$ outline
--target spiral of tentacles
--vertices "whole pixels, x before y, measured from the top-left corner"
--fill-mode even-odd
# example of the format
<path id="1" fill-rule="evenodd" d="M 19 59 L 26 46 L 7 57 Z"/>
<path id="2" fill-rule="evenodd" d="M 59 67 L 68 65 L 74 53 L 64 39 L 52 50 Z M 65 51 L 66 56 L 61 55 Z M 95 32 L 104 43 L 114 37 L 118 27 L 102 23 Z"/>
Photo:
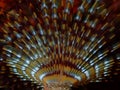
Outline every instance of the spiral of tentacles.
<path id="1" fill-rule="evenodd" d="M 46 85 L 50 87 L 62 87 L 71 86 L 75 84 L 83 84 L 97 79 L 109 75 L 109 74 L 114 63 L 114 59 L 109 55 L 120 47 L 120 42 L 113 42 L 112 45 L 108 46 L 109 42 L 110 42 L 117 36 L 113 32 L 115 31 L 114 22 L 109 22 L 108 18 L 111 13 L 109 9 L 105 5 L 102 1 L 98 0 L 37 0 L 31 1 L 33 0 L 26 1 L 22 0 L 18 0 L 16 6 L 6 13 L 6 18 L 3 22 L 3 26 L 1 28 L 3 34 L 1 40 L 4 44 L 2 49 L 2 53 L 3 57 L 6 57 L 6 61 L 11 68 L 12 72 L 16 74 L 22 78 L 33 81 L 37 83 Z"/>

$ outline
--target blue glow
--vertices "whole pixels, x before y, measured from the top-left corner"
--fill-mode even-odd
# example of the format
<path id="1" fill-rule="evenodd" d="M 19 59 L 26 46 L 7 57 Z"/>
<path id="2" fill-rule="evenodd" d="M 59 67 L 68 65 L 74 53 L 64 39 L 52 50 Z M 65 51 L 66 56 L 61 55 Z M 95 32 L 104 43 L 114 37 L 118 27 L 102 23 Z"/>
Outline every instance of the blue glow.
<path id="1" fill-rule="evenodd" d="M 85 57 L 84 55 L 83 60 L 85 60 L 86 56 Z"/>
<path id="2" fill-rule="evenodd" d="M 23 66 L 22 65 L 21 69 L 24 70 L 27 68 Z"/>
<path id="3" fill-rule="evenodd" d="M 78 9 L 78 10 L 82 10 L 80 11 L 84 12 L 84 8 L 82 4 Z"/>
<path id="4" fill-rule="evenodd" d="M 55 14 L 52 14 L 52 18 L 58 18 L 57 14 L 53 13 Z"/>
<path id="5" fill-rule="evenodd" d="M 17 69 L 14 68 L 13 70 L 16 74 L 17 73 Z"/>
<path id="6" fill-rule="evenodd" d="M 26 77 L 28 75 L 26 73 L 23 69 L 23 73 Z"/>
<path id="7" fill-rule="evenodd" d="M 31 44 L 32 47 L 36 48 L 36 45 L 35 44 Z"/>
<path id="8" fill-rule="evenodd" d="M 12 65 L 15 63 L 11 62 L 7 62 Z"/>
<path id="9" fill-rule="evenodd" d="M 80 16 L 78 14 L 75 18 L 76 20 L 80 20 Z"/>
<path id="10" fill-rule="evenodd" d="M 21 60 L 18 58 L 13 58 L 14 61 L 19 62 Z"/>
<path id="11" fill-rule="evenodd" d="M 95 67 L 96 70 L 99 70 L 99 66 L 97 64 Z"/>
<path id="12" fill-rule="evenodd" d="M 40 59 L 42 56 L 40 53 L 39 55 Z"/>
<path id="13" fill-rule="evenodd" d="M 94 49 L 92 48 L 88 51 L 90 52 Z"/>
<path id="14" fill-rule="evenodd" d="M 21 58 L 21 55 L 19 54 L 15 55 L 19 58 Z"/>
<path id="15" fill-rule="evenodd" d="M 90 58 L 86 58 L 85 61 L 88 61 L 89 59 Z"/>
<path id="16" fill-rule="evenodd" d="M 90 39 L 92 42 L 96 39 L 95 35 L 94 37 L 93 35 Z"/>
<path id="17" fill-rule="evenodd" d="M 99 60 L 103 59 L 104 57 L 105 56 L 101 56 L 100 58 L 99 56 Z"/>
<path id="18" fill-rule="evenodd" d="M 45 34 L 44 33 L 41 27 L 40 30 L 39 30 L 41 35 Z"/>
<path id="19" fill-rule="evenodd" d="M 21 80 L 26 81 L 26 79 L 24 78 Z"/>
<path id="20" fill-rule="evenodd" d="M 11 57 L 11 54 L 7 53 L 6 55 L 9 57 Z"/>
<path id="21" fill-rule="evenodd" d="M 100 57 L 104 54 L 102 53 L 97 56 Z"/>
<path id="22" fill-rule="evenodd" d="M 85 45 L 84 48 L 86 51 L 88 49 L 88 45 Z"/>
<path id="23" fill-rule="evenodd" d="M 38 58 L 38 54 L 35 54 L 34 57 L 36 60 Z"/>
<path id="24" fill-rule="evenodd" d="M 120 54 L 117 54 L 116 57 L 119 61 L 120 59 Z"/>
<path id="25" fill-rule="evenodd" d="M 82 69 L 82 73 L 83 72 L 86 70 L 83 66 L 81 69 Z"/>
<path id="26" fill-rule="evenodd" d="M 109 62 L 108 60 L 106 61 L 104 61 L 104 63 L 105 65 L 110 63 Z"/>
<path id="27" fill-rule="evenodd" d="M 29 50 L 32 48 L 27 44 L 26 46 L 28 49 Z"/>
<path id="28" fill-rule="evenodd" d="M 44 79 L 42 78 L 47 74 L 45 73 L 39 76 L 40 80 Z"/>
<path id="29" fill-rule="evenodd" d="M 25 61 L 27 62 L 25 63 L 30 64 L 30 61 L 28 60 Z"/>
<path id="30" fill-rule="evenodd" d="M 25 64 L 23 65 L 27 67 L 28 65 L 29 64 Z"/>
<path id="31" fill-rule="evenodd" d="M 100 48 L 104 45 L 103 44 L 98 47 Z"/>
<path id="32" fill-rule="evenodd" d="M 48 17 L 49 16 L 46 12 L 44 15 L 44 17 Z M 47 24 L 49 24 L 48 22 Z"/>
<path id="33" fill-rule="evenodd" d="M 0 61 L 4 60 L 2 59 L 4 58 L 0 57 Z"/>
<path id="34" fill-rule="evenodd" d="M 48 8 L 46 4 L 44 2 L 43 4 L 42 2 L 41 9 Z"/>
<path id="35" fill-rule="evenodd" d="M 90 80 L 90 75 L 88 71 L 83 72 L 86 74 L 88 80 L 89 78 Z"/>
<path id="36" fill-rule="evenodd" d="M 106 70 L 110 67 L 104 67 L 104 70 Z"/>
<path id="37" fill-rule="evenodd" d="M 37 72 L 32 71 L 31 70 L 31 74 L 34 78 L 34 74 Z"/>
<path id="38" fill-rule="evenodd" d="M 69 14 L 70 12 L 68 8 L 66 8 L 65 11 L 65 13 Z"/>
<path id="39" fill-rule="evenodd" d="M 7 46 L 6 48 L 2 48 L 5 50 L 11 53 L 12 53 L 12 50 L 10 48 L 9 50 Z"/>
<path id="40" fill-rule="evenodd" d="M 14 32 L 17 38 L 21 38 L 23 36 L 21 34 Z"/>
<path id="41" fill-rule="evenodd" d="M 94 54 L 98 51 L 96 50 L 94 50 L 93 53 Z"/>
<path id="42" fill-rule="evenodd" d="M 13 39 L 11 37 L 7 36 L 6 39 L 7 41 L 11 41 Z"/>
<path id="43" fill-rule="evenodd" d="M 81 81 L 81 77 L 76 75 L 74 76 L 77 80 Z"/>
<path id="44" fill-rule="evenodd" d="M 94 64 L 94 63 L 91 59 L 90 64 L 92 67 Z"/>
<path id="45" fill-rule="evenodd" d="M 78 80 L 81 81 L 81 79 L 80 75 L 77 75 L 73 73 L 71 73 L 69 74 Z"/>
<path id="46" fill-rule="evenodd" d="M 20 76 L 20 78 L 23 78 L 23 76 Z"/>
<path id="47" fill-rule="evenodd" d="M 13 63 L 17 63 L 17 61 L 12 61 Z"/>
<path id="48" fill-rule="evenodd" d="M 17 66 L 13 65 L 11 66 L 15 68 Z"/>
<path id="49" fill-rule="evenodd" d="M 94 28 L 96 24 L 94 23 L 96 22 L 91 22 L 91 27 Z"/>
<path id="50" fill-rule="evenodd" d="M 57 8 L 57 5 L 54 3 L 53 3 L 51 8 Z"/>
<path id="51" fill-rule="evenodd" d="M 36 35 L 36 33 L 34 29 L 32 31 L 33 36 L 34 35 Z"/>
<path id="52" fill-rule="evenodd" d="M 36 67 L 34 68 L 35 72 L 39 70 L 39 67 Z"/>
<path id="53" fill-rule="evenodd" d="M 92 8 L 88 11 L 91 13 L 93 13 L 94 9 Z"/>

